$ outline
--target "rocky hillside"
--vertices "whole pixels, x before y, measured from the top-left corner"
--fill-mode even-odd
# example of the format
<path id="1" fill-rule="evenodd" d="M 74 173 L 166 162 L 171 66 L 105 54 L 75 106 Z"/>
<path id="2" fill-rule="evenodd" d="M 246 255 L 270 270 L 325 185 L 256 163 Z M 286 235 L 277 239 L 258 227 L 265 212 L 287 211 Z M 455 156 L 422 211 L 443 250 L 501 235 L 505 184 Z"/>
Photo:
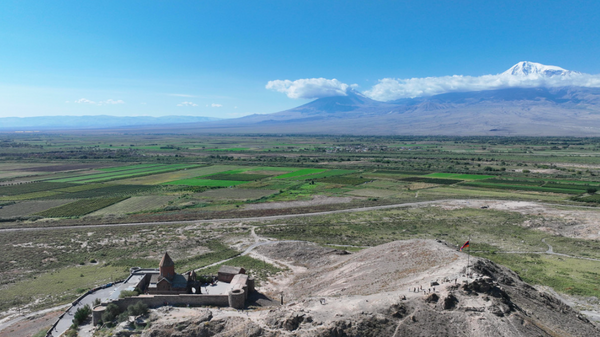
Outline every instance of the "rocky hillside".
<path id="1" fill-rule="evenodd" d="M 282 290 L 289 301 L 285 305 L 242 313 L 236 311 L 197 309 L 194 317 L 178 320 L 160 319 L 141 335 L 150 337 L 175 336 L 377 336 L 599 336 L 600 329 L 580 314 L 550 295 L 539 291 L 524 282 L 514 272 L 483 259 L 471 259 L 472 278 L 466 278 L 466 256 L 454 248 L 433 240 L 411 240 L 393 242 L 352 254 L 303 243 L 283 243 L 261 247 L 259 253 L 268 258 L 304 266 L 302 273 L 273 280 L 260 290 L 275 294 Z"/>

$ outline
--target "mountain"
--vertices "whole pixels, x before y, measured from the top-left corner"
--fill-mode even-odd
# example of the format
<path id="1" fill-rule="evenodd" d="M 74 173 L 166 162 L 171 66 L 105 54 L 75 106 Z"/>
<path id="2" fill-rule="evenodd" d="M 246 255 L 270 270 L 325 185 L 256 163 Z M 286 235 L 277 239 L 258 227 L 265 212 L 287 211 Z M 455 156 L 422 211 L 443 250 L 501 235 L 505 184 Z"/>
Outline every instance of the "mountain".
<path id="1" fill-rule="evenodd" d="M 87 129 L 110 128 L 172 124 L 193 123 L 219 120 L 217 118 L 188 116 L 174 116 L 152 117 L 147 116 L 131 117 L 122 117 L 101 115 L 95 116 L 55 116 L 33 117 L 14 117 L 0 118 L 0 130 L 37 130 L 60 129 Z"/>
<path id="2" fill-rule="evenodd" d="M 521 61 L 503 73 L 503 74 L 507 75 L 518 76 L 530 76 L 534 75 L 541 76 L 564 76 L 572 74 L 580 74 L 580 73 L 572 71 L 567 70 L 560 67 L 554 66 L 545 65 L 538 63 L 525 61 Z"/>
<path id="3" fill-rule="evenodd" d="M 583 75 L 578 72 L 567 70 L 559 67 L 524 61 L 518 63 L 503 73 L 494 76 L 512 86 L 493 90 L 446 93 L 427 97 L 405 98 L 387 102 L 375 101 L 351 89 L 343 96 L 321 98 L 295 108 L 277 113 L 247 116 L 242 118 L 186 126 L 185 132 L 278 133 L 382 135 L 444 135 L 563 136 L 600 136 L 600 88 L 575 86 L 545 87 L 543 83 L 574 83 L 568 79 Z M 513 84 L 524 83 L 523 88 Z"/>
<path id="4" fill-rule="evenodd" d="M 350 88 L 341 96 L 320 98 L 292 109 L 270 114 L 257 114 L 234 119 L 212 121 L 204 117 L 171 116 L 162 118 L 90 116 L 74 117 L 51 117 L 27 119 L 0 119 L 0 129 L 42 129 L 59 128 L 64 129 L 101 127 L 106 128 L 116 127 L 147 132 L 212 133 L 346 134 L 363 135 L 439 135 L 458 136 L 489 135 L 514 136 L 600 136 L 600 88 L 587 86 L 590 80 L 598 82 L 598 77 L 538 63 L 524 61 L 516 64 L 503 73 L 473 79 L 492 81 L 497 89 L 478 91 L 452 92 L 431 96 L 399 99 L 386 102 L 376 101 Z"/>

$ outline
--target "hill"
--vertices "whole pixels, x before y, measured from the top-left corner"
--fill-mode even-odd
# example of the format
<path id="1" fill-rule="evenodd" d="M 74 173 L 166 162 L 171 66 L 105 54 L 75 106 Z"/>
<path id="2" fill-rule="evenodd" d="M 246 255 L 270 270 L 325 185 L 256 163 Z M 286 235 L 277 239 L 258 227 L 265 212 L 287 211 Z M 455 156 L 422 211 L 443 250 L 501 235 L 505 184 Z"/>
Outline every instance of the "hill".
<path id="1" fill-rule="evenodd" d="M 467 256 L 454 248 L 433 240 L 411 240 L 393 242 L 351 254 L 343 251 L 324 248 L 308 243 L 292 242 L 263 246 L 258 249 L 260 254 L 268 259 L 282 260 L 296 271 L 291 279 L 276 279 L 261 289 L 278 294 L 281 290 L 285 295 L 287 304 L 268 310 L 254 310 L 244 314 L 223 310 L 196 310 L 196 317 L 178 320 L 183 314 L 173 313 L 171 317 L 157 319 L 149 330 L 143 332 L 142 336 L 162 337 L 172 335 L 176 328 L 180 336 L 227 336 L 236 334 L 250 336 L 495 336 L 591 336 L 600 334 L 600 329 L 580 314 L 551 295 L 537 290 L 524 282 L 513 272 L 484 259 L 471 258 L 472 279 L 466 277 Z"/>

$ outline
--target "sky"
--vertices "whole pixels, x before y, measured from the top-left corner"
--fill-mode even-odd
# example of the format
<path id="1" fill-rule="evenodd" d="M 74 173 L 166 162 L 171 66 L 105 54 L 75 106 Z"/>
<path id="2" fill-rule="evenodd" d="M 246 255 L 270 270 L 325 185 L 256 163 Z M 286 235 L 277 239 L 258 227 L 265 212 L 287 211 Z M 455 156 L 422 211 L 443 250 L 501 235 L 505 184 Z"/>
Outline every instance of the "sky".
<path id="1" fill-rule="evenodd" d="M 168 115 L 186 115 L 230 118 L 285 110 L 328 95 L 342 95 L 351 88 L 376 99 L 387 100 L 468 88 L 484 88 L 499 78 L 484 76 L 500 74 L 520 61 L 532 61 L 593 75 L 572 81 L 598 85 L 600 45 L 600 1 L 427 1 L 335 1 L 231 1 L 134 1 L 43 1 L 3 0 L 0 5 L 0 117 L 19 117 L 63 115 L 163 116 Z"/>

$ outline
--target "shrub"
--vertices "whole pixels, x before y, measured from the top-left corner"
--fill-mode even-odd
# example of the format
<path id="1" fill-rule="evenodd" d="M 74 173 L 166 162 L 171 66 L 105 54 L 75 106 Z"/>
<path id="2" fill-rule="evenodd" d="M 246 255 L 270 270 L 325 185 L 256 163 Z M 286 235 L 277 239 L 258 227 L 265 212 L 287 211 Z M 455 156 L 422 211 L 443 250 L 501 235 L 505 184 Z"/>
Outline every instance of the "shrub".
<path id="1" fill-rule="evenodd" d="M 127 311 L 130 316 L 134 316 L 145 315 L 148 311 L 148 306 L 144 303 L 140 301 L 135 304 L 128 306 Z"/>
<path id="2" fill-rule="evenodd" d="M 107 307 L 105 311 L 102 315 L 102 322 L 106 324 L 109 324 L 114 321 L 117 316 L 118 316 L 120 311 L 117 305 L 113 303 L 110 303 Z"/>
<path id="3" fill-rule="evenodd" d="M 596 188 L 587 188 L 586 191 L 589 194 L 594 194 L 599 190 Z"/>
<path id="4" fill-rule="evenodd" d="M 74 315 L 73 322 L 74 325 L 78 326 L 82 324 L 90 315 L 92 311 L 90 306 L 86 304 L 86 305 L 81 308 L 77 309 L 77 310 Z"/>

